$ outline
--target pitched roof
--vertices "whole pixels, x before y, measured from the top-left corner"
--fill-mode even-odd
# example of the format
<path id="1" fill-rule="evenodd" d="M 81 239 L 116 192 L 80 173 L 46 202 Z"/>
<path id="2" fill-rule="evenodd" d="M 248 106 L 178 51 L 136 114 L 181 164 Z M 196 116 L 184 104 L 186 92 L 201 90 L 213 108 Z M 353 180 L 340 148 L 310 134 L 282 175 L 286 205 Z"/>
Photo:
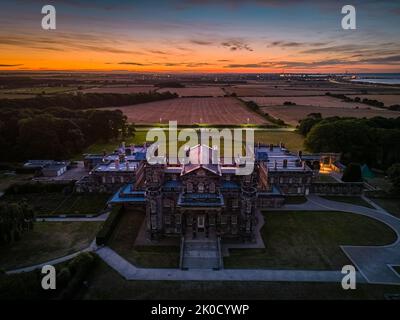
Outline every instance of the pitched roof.
<path id="1" fill-rule="evenodd" d="M 221 175 L 220 163 L 218 163 L 218 159 L 213 159 L 213 154 L 214 150 L 208 146 L 199 144 L 189 149 L 189 158 L 188 156 L 189 163 L 183 165 L 181 175 L 188 174 L 186 173 L 192 172 L 200 168 L 203 168 L 217 175 Z"/>

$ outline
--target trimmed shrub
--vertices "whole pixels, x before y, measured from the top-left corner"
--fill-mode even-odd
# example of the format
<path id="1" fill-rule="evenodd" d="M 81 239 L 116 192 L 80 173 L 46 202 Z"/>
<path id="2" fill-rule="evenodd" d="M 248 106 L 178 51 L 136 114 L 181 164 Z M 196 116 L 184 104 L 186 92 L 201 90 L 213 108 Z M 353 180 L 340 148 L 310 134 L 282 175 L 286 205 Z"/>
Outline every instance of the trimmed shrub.
<path id="1" fill-rule="evenodd" d="M 122 216 L 123 208 L 122 206 L 115 206 L 110 213 L 108 218 L 105 222 L 102 227 L 99 231 L 96 237 L 96 244 L 99 245 L 103 245 L 107 242 L 116 226 L 121 216 Z"/>

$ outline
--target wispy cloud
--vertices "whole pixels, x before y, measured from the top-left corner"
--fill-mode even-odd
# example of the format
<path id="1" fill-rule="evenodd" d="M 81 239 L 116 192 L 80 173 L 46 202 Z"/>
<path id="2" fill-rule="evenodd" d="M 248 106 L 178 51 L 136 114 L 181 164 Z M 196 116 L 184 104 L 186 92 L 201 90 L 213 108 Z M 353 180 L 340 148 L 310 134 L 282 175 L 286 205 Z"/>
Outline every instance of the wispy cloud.
<path id="1" fill-rule="evenodd" d="M 325 46 L 330 43 L 328 42 L 305 42 L 287 41 L 274 41 L 268 44 L 269 47 L 273 47 L 290 48 L 297 47 L 316 47 Z"/>
<path id="2" fill-rule="evenodd" d="M 0 67 L 14 67 L 21 66 L 24 64 L 0 64 Z"/>
<path id="3" fill-rule="evenodd" d="M 253 49 L 246 43 L 240 40 L 229 40 L 221 43 L 222 46 L 228 48 L 232 51 L 241 50 L 253 51 Z"/>
<path id="4" fill-rule="evenodd" d="M 214 44 L 212 41 L 202 40 L 193 39 L 189 41 L 191 42 L 190 43 L 198 45 L 206 46 Z"/>

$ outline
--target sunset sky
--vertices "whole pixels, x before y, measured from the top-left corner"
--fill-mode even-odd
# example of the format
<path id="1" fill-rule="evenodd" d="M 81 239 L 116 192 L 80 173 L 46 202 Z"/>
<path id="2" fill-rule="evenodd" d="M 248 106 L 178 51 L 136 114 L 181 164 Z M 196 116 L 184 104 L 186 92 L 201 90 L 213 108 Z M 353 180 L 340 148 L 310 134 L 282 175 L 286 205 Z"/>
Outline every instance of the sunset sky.
<path id="1" fill-rule="evenodd" d="M 56 1 L 16 0 L 8 1 L 0 0 L 0 70 L 110 70 L 186 72 L 342 72 L 400 72 L 400 1 L 386 1 L 360 0 L 356 1 L 258 0 L 217 0 L 113 1 L 109 0 L 97 1 L 66 0 Z M 357 10 L 357 30 L 345 30 L 341 29 L 341 6 L 351 3 Z M 41 29 L 41 7 L 47 4 L 55 5 L 57 12 L 57 29 L 49 31 Z"/>

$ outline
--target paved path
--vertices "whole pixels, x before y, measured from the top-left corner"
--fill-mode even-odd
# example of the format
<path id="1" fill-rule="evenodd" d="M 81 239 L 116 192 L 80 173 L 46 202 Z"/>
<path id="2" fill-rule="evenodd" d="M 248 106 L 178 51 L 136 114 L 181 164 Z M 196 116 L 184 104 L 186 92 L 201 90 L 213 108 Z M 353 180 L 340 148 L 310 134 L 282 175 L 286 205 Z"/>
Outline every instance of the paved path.
<path id="1" fill-rule="evenodd" d="M 31 271 L 46 264 L 53 264 L 69 260 L 81 252 L 93 250 L 111 267 L 128 280 L 187 280 L 220 281 L 289 281 L 312 282 L 341 282 L 343 275 L 338 271 L 287 270 L 250 269 L 226 269 L 217 271 L 201 270 L 192 270 L 145 268 L 137 268 L 108 247 L 97 248 L 93 242 L 90 247 L 73 254 L 41 264 L 7 272 L 11 273 Z M 312 210 L 339 211 L 360 214 L 378 220 L 392 228 L 396 233 L 398 237 L 394 243 L 386 246 L 341 246 L 342 249 L 359 271 L 357 277 L 359 283 L 363 282 L 385 284 L 400 284 L 400 276 L 393 271 L 392 266 L 400 264 L 400 219 L 391 215 L 381 208 L 377 210 L 350 204 L 332 201 L 311 194 L 306 203 L 298 205 L 287 205 L 275 211 L 284 210 L 308 211 Z"/>
<path id="2" fill-rule="evenodd" d="M 94 217 L 68 217 L 68 215 L 65 215 L 65 217 L 53 217 L 39 218 L 41 217 L 36 218 L 36 222 L 90 222 L 103 221 L 107 220 L 109 213 L 110 212 L 107 212 Z"/>
<path id="3" fill-rule="evenodd" d="M 314 195 L 308 197 L 310 203 L 319 206 L 328 210 L 336 210 L 340 211 L 360 214 L 377 220 L 391 227 L 397 233 L 397 240 L 392 244 L 384 246 L 340 246 L 348 257 L 358 269 L 362 275 L 366 278 L 369 283 L 386 284 L 400 284 L 400 277 L 392 268 L 393 265 L 400 265 L 400 220 L 387 212 L 381 208 L 379 210 L 343 203 L 328 200 Z"/>
<path id="4" fill-rule="evenodd" d="M 216 271 L 196 269 L 191 269 L 186 271 L 178 269 L 137 268 L 120 256 L 114 251 L 108 247 L 102 247 L 95 252 L 111 267 L 127 280 L 155 280 L 192 281 L 277 281 L 312 282 L 341 282 L 343 277 L 340 271 L 320 271 L 298 270 L 269 270 L 257 269 L 253 270 L 245 269 L 224 269 Z M 360 274 L 356 274 L 358 283 L 366 282 Z"/>
<path id="5" fill-rule="evenodd" d="M 16 269 L 7 271 L 6 274 L 12 274 L 17 273 L 28 272 L 41 268 L 45 265 L 55 265 L 72 259 L 78 255 L 79 254 L 83 252 L 95 251 L 97 248 L 97 246 L 94 239 L 93 241 L 88 248 L 86 248 L 78 251 L 72 254 L 61 257 L 48 261 L 38 264 L 26 267 Z"/>

